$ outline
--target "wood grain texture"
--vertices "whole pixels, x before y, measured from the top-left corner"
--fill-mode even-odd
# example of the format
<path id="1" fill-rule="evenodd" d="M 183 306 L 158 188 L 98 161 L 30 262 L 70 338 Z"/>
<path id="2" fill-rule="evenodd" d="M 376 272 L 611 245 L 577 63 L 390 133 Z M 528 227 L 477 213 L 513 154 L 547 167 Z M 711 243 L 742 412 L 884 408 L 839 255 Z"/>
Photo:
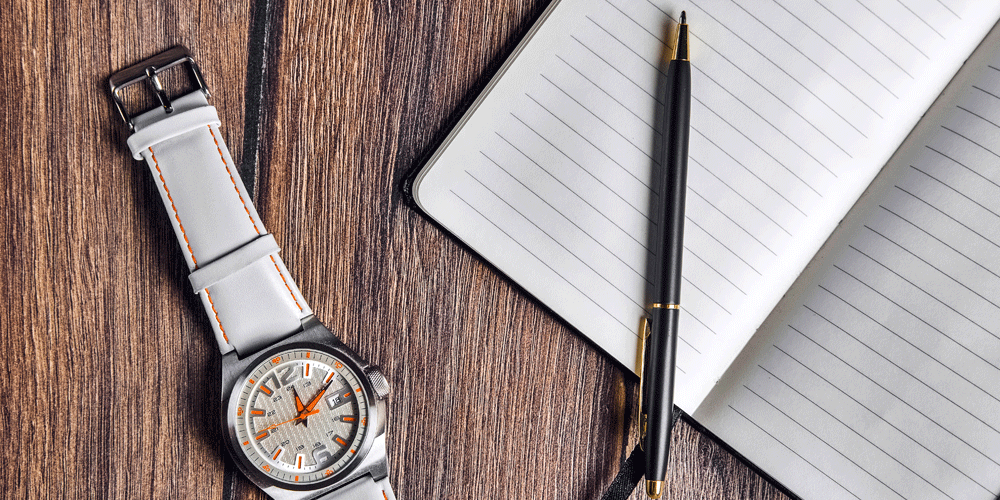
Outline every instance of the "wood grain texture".
<path id="1" fill-rule="evenodd" d="M 283 248 L 283 257 L 318 316 L 363 356 L 382 366 L 393 385 L 388 439 L 393 483 L 399 498 L 598 498 L 635 440 L 636 380 L 405 204 L 398 187 L 405 174 L 426 157 L 545 6 L 542 0 L 334 1 L 272 1 L 275 17 L 271 37 L 255 204 Z M 238 474 L 228 487 L 218 416 L 219 356 L 200 305 L 186 283 L 186 270 L 149 173 L 126 153 L 123 131 L 106 92 L 109 73 L 181 42 L 189 47 L 202 66 L 223 121 L 224 137 L 237 160 L 241 150 L 248 35 L 255 2 L 106 2 L 3 0 L 0 11 L 3 52 L 0 91 L 0 228 L 5 248 L 0 283 L 0 348 L 6 360 L 0 390 L 9 397 L 0 416 L 0 433 L 10 445 L 0 457 L 4 498 L 223 498 L 266 498 Z M 668 498 L 773 500 L 785 497 L 707 437 L 683 423 L 675 431 Z"/>

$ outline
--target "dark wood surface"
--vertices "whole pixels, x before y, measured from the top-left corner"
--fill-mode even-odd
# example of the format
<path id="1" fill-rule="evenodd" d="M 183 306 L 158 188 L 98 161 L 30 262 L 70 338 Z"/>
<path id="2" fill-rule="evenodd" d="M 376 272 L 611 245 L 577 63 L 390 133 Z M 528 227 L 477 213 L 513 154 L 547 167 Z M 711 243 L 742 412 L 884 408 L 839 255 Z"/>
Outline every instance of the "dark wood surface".
<path id="1" fill-rule="evenodd" d="M 283 257 L 317 315 L 363 356 L 382 366 L 393 384 L 388 433 L 392 482 L 400 499 L 463 498 L 598 498 L 635 440 L 636 380 L 403 203 L 399 185 L 406 173 L 423 159 L 544 8 L 545 0 L 332 1 L 112 2 L 3 0 L 0 6 L 0 118 L 0 225 L 4 247 L 0 286 L 0 344 L 5 363 L 0 388 L 5 396 L 0 427 L 7 448 L 0 455 L 0 497 L 14 498 L 266 498 L 226 462 L 219 424 L 219 357 L 206 317 L 186 282 L 185 266 L 148 171 L 127 154 L 123 127 L 113 110 L 105 82 L 111 72 L 177 44 L 186 44 L 201 64 L 223 122 L 223 135 L 238 162 L 242 154 L 248 48 L 255 8 L 267 7 L 267 71 L 258 160 L 242 169 L 265 223 L 283 248 Z M 785 497 L 710 439 L 683 423 L 675 431 L 668 499 L 773 499 Z"/>

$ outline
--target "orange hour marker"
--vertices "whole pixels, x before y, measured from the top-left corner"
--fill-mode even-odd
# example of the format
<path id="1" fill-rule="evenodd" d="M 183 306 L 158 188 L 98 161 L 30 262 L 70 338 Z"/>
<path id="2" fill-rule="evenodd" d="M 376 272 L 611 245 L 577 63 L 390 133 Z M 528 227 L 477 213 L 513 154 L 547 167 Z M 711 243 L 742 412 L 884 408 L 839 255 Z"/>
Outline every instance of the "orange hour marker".
<path id="1" fill-rule="evenodd" d="M 262 410 L 255 409 L 250 411 L 251 415 L 264 415 L 266 411 Z"/>
<path id="2" fill-rule="evenodd" d="M 297 458 L 297 467 L 301 469 L 302 467 L 302 455 L 299 455 Z"/>
<path id="3" fill-rule="evenodd" d="M 333 378 L 336 373 L 335 372 L 331 372 L 324 382 L 324 383 L 328 383 Z"/>
<path id="4" fill-rule="evenodd" d="M 347 398 L 351 396 L 351 394 L 352 393 L 348 392 L 343 395 L 344 398 Z"/>
<path id="5" fill-rule="evenodd" d="M 266 386 L 261 385 L 260 390 L 266 394 L 267 395 L 271 395 L 272 393 L 272 391 Z"/>
<path id="6" fill-rule="evenodd" d="M 268 431 L 263 431 L 256 436 L 255 439 L 259 441 L 267 437 L 269 433 Z"/>
<path id="7" fill-rule="evenodd" d="M 307 379 L 309 377 L 310 369 L 310 365 L 308 362 L 305 366 L 304 375 Z"/>
<path id="8" fill-rule="evenodd" d="M 346 446 L 347 444 L 343 439 L 338 436 L 338 437 L 335 438 L 336 441 L 343 446 Z"/>
<path id="9" fill-rule="evenodd" d="M 355 417 L 351 417 L 346 416 L 342 417 L 342 421 L 347 422 L 352 422 L 356 420 Z"/>
<path id="10" fill-rule="evenodd" d="M 279 447 L 272 457 L 272 460 L 276 460 L 283 450 Z"/>

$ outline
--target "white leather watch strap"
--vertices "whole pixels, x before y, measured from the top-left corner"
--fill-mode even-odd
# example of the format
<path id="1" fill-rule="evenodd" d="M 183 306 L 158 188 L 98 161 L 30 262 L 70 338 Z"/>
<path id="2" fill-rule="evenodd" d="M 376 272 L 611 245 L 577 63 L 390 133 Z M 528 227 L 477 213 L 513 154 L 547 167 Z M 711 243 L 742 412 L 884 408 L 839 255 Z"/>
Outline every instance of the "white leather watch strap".
<path id="1" fill-rule="evenodd" d="M 390 486 L 388 476 L 379 481 L 374 481 L 371 475 L 366 476 L 325 495 L 316 500 L 395 500 L 395 496 Z"/>
<path id="2" fill-rule="evenodd" d="M 145 159 L 151 171 L 191 273 L 190 279 L 209 316 L 221 351 L 225 353 L 235 349 L 241 356 L 256 351 L 300 330 L 302 319 L 313 314 L 278 255 L 280 250 L 272 236 L 267 233 L 249 197 L 219 130 L 220 123 L 215 108 L 209 105 L 203 92 L 197 90 L 171 101 L 172 112 L 160 107 L 133 118 L 134 133 L 127 141 L 135 159 Z"/>

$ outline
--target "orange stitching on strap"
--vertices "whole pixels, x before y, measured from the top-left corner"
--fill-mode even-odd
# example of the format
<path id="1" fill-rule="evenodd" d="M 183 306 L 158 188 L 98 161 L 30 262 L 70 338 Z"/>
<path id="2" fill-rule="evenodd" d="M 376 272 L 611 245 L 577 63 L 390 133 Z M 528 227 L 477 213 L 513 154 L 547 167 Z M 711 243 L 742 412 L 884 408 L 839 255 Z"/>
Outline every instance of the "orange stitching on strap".
<path id="1" fill-rule="evenodd" d="M 228 163 L 225 159 L 218 141 L 210 125 L 208 125 L 209 130 L 215 144 L 232 182 L 235 190 L 254 228 L 259 235 L 261 232 L 253 218 L 250 212 L 246 202 L 243 198 L 238 188 Z"/>
<path id="2" fill-rule="evenodd" d="M 199 268 L 191 246 L 178 214 L 176 207 L 168 189 L 154 153 L 150 146 L 149 150 L 163 188 L 166 193 L 175 217 L 192 260 L 196 268 Z M 204 290 L 208 299 L 213 312 L 218 323 L 219 328 L 222 333 L 224 340 L 229 343 L 228 339 L 223 328 L 212 300 L 207 289 Z"/>
<path id="3" fill-rule="evenodd" d="M 225 341 L 229 343 L 228 338 L 223 328 L 217 312 L 215 308 L 214 303 L 211 298 L 208 290 L 206 287 L 205 293 L 210 303 L 211 308 L 214 314 L 220 330 L 222 334 Z"/>
<path id="4" fill-rule="evenodd" d="M 236 192 L 257 234 L 262 234 L 252 217 L 247 204 L 239 190 L 229 165 L 221 151 L 221 147 L 210 125 L 208 125 L 209 130 L 215 144 L 229 176 Z M 276 269 L 298 308 L 302 311 L 303 310 L 291 288 L 275 260 L 271 255 L 271 259 L 274 264 Z"/>
<path id="5" fill-rule="evenodd" d="M 284 276 L 276 262 L 273 256 L 270 256 L 271 260 L 283 281 L 285 285 L 301 312 L 303 309 L 291 289 L 290 286 Z"/>
<path id="6" fill-rule="evenodd" d="M 164 178 L 153 151 L 150 146 L 149 150 L 163 187 L 166 193 L 175 217 L 192 260 L 196 269 L 198 266 L 197 261 L 195 257 L 191 246 L 178 214 L 176 207 L 165 182 Z"/>

